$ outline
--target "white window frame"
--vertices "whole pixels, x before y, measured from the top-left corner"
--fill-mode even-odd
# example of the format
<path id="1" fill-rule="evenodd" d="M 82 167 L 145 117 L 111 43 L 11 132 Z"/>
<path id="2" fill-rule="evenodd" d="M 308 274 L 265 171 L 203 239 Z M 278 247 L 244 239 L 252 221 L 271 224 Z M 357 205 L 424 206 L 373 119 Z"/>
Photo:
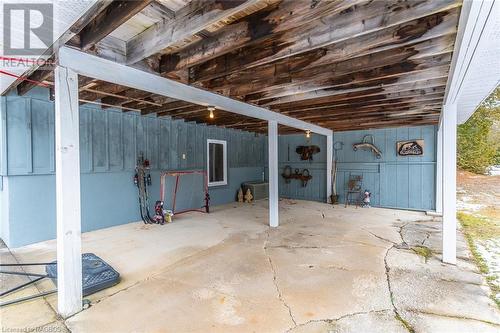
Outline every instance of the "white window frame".
<path id="1" fill-rule="evenodd" d="M 216 186 L 220 186 L 227 185 L 228 181 L 227 176 L 227 141 L 223 140 L 207 139 L 207 171 L 208 185 L 209 187 Z M 223 180 L 221 181 L 214 182 L 210 182 L 210 145 L 211 143 L 218 144 L 222 144 L 223 146 Z"/>

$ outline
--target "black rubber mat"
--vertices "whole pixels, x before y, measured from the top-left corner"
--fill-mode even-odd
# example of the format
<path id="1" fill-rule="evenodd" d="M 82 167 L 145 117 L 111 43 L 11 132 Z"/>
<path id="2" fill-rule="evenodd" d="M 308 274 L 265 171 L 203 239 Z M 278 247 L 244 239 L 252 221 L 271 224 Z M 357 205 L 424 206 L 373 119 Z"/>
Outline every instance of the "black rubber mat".
<path id="1" fill-rule="evenodd" d="M 110 287 L 119 283 L 119 273 L 103 260 L 94 254 L 92 253 L 84 253 L 82 256 L 82 278 L 83 296 L 87 296 L 96 292 Z M 57 265 L 46 265 L 46 272 L 57 286 Z"/>

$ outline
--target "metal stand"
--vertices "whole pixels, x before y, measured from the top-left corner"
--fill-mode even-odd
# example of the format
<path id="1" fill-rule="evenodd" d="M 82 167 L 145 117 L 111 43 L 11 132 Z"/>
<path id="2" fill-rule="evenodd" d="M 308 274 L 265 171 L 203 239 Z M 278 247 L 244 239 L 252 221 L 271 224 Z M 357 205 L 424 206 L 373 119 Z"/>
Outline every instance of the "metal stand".
<path id="1" fill-rule="evenodd" d="M 22 289 L 46 278 L 53 278 L 53 276 L 46 274 L 31 273 L 21 272 L 8 271 L 0 270 L 0 274 L 17 275 L 31 277 L 36 277 L 36 278 L 27 282 L 0 293 L 0 297 L 2 297 Z M 57 292 L 57 289 L 55 289 L 50 291 L 39 293 L 35 295 L 32 295 L 0 303 L 0 307 L 6 306 L 45 296 Z M 34 263 L 12 264 L 0 264 L 0 267 L 13 267 L 36 266 L 41 266 L 54 265 L 57 263 Z"/>

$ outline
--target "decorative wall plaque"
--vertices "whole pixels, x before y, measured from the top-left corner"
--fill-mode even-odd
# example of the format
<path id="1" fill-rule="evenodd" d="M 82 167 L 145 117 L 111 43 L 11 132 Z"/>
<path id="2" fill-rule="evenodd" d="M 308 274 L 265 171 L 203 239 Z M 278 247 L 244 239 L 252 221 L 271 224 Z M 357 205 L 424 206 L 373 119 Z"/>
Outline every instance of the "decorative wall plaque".
<path id="1" fill-rule="evenodd" d="M 398 141 L 397 144 L 397 154 L 400 156 L 422 156 L 424 152 L 424 140 L 420 139 L 418 140 Z"/>

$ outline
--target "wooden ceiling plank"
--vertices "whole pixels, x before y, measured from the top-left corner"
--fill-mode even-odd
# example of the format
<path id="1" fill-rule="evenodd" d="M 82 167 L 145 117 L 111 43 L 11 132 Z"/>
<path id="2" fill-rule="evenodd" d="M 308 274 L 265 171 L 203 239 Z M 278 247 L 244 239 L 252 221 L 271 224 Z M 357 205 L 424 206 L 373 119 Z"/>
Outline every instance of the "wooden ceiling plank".
<path id="1" fill-rule="evenodd" d="M 194 104 L 188 102 L 177 100 L 175 101 L 163 104 L 161 107 L 149 108 L 142 111 L 141 114 L 144 115 L 155 113 L 165 112 L 171 112 L 184 109 L 187 108 L 192 107 Z"/>
<path id="2" fill-rule="evenodd" d="M 173 19 L 175 16 L 175 11 L 172 10 L 168 8 L 164 5 L 157 1 L 152 1 L 151 3 L 142 10 L 142 15 L 143 14 L 155 20 Z"/>
<path id="3" fill-rule="evenodd" d="M 104 92 L 96 89 L 92 89 L 86 88 L 82 90 L 95 93 L 99 95 L 103 95 L 115 98 L 116 99 L 110 100 L 112 99 L 106 101 L 110 104 L 115 104 L 112 102 L 121 103 L 119 102 L 133 101 L 140 102 L 151 105 L 156 106 L 162 106 L 162 104 L 157 103 L 145 100 L 132 97 L 129 96 L 110 93 Z"/>

